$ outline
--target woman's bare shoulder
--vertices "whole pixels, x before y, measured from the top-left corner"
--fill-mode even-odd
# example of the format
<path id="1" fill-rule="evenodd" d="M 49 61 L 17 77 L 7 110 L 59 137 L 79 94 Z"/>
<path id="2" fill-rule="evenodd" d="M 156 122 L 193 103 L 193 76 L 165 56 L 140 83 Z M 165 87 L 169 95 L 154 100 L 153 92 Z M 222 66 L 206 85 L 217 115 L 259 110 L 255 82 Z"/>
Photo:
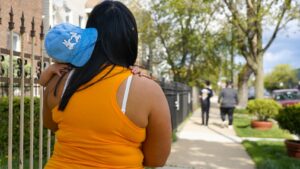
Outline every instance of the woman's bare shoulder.
<path id="1" fill-rule="evenodd" d="M 141 76 L 137 75 L 134 75 L 133 79 L 134 79 L 133 81 L 135 88 L 136 89 L 141 93 L 153 95 L 153 94 L 162 92 L 162 90 L 159 84 L 155 81 L 146 77 Z"/>

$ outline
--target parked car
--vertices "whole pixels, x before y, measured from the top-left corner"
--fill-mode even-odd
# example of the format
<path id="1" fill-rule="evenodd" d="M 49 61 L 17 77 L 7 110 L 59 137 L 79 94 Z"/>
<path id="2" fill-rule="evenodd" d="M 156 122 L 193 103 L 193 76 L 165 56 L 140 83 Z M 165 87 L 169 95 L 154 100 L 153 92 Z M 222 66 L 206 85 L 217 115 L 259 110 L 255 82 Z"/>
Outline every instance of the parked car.
<path id="1" fill-rule="evenodd" d="M 272 92 L 272 96 L 274 100 L 278 101 L 282 106 L 286 106 L 293 105 L 299 103 L 300 103 L 300 94 L 299 90 L 295 89 L 282 89 L 278 90 L 275 90 Z"/>

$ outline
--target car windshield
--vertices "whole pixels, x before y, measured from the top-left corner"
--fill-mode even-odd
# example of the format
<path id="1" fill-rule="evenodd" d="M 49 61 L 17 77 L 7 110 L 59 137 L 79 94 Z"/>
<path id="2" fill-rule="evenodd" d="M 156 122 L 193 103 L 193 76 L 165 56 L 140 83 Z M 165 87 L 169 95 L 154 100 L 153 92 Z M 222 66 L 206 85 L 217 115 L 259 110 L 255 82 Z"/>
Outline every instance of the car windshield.
<path id="1" fill-rule="evenodd" d="M 274 95 L 274 99 L 277 100 L 300 100 L 300 93 L 295 91 L 286 91 L 288 92 L 284 92 L 276 93 Z"/>

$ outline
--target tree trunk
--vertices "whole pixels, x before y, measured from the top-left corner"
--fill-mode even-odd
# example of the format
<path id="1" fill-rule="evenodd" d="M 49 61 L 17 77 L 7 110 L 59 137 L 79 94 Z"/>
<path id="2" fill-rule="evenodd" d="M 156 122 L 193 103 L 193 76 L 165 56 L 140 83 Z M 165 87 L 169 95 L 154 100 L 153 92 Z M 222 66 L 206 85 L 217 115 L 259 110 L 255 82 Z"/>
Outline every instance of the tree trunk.
<path id="1" fill-rule="evenodd" d="M 255 98 L 263 98 L 264 96 L 264 80 L 263 63 L 263 58 L 262 56 L 258 56 L 257 59 L 257 68 L 258 69 L 254 70 L 255 76 Z"/>
<path id="2" fill-rule="evenodd" d="M 245 64 L 242 69 L 238 76 L 238 93 L 239 103 L 239 107 L 244 108 L 246 107 L 248 100 L 248 82 L 250 77 L 252 73 L 252 71 L 248 65 L 246 64 Z"/>

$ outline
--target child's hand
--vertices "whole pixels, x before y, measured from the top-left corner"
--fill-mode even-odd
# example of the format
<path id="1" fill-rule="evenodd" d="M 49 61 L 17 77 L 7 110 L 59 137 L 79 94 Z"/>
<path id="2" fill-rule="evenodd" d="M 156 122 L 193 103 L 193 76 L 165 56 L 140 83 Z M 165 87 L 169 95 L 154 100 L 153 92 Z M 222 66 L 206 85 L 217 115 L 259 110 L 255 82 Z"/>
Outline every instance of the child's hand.
<path id="1" fill-rule="evenodd" d="M 142 76 L 147 78 L 152 79 L 151 77 L 143 73 L 142 72 L 139 68 L 138 66 L 131 66 L 128 68 L 130 68 L 132 73 L 135 75 L 137 75 Z"/>
<path id="2" fill-rule="evenodd" d="M 49 68 L 48 68 L 50 72 L 59 76 L 62 76 L 63 73 L 65 73 L 69 72 L 70 68 L 70 66 L 66 64 L 59 63 L 55 63 L 51 65 L 50 64 Z"/>
<path id="3" fill-rule="evenodd" d="M 55 74 L 61 77 L 62 75 L 63 74 L 69 72 L 71 68 L 69 65 L 60 63 L 55 63 L 53 64 L 48 67 L 42 72 L 38 81 L 39 84 L 43 86 L 46 86 L 49 81 Z"/>
<path id="4" fill-rule="evenodd" d="M 134 75 L 139 74 L 140 76 L 141 72 L 141 71 L 138 66 L 130 66 L 131 71 Z"/>

